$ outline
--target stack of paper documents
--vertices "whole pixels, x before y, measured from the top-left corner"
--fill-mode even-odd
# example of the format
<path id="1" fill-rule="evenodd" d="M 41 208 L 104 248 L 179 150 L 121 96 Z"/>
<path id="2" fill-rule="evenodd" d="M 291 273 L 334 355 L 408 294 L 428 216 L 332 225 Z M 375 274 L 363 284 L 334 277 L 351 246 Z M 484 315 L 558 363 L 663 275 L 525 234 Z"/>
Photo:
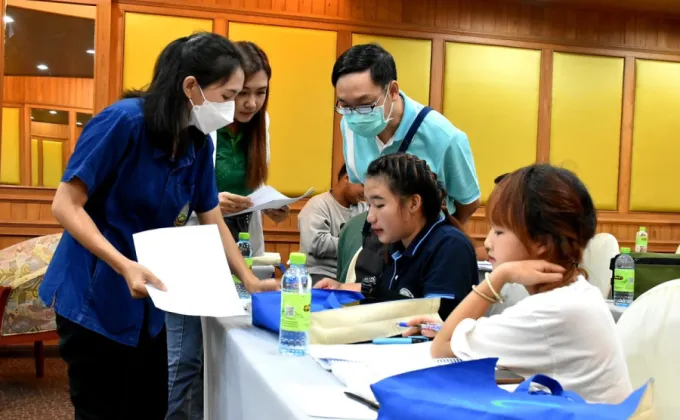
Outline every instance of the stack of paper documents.
<path id="1" fill-rule="evenodd" d="M 313 193 L 314 189 L 310 188 L 305 194 L 299 197 L 290 198 L 282 194 L 274 188 L 270 186 L 265 186 L 255 191 L 247 197 L 251 199 L 253 206 L 240 212 L 228 215 L 227 217 L 231 217 L 252 212 L 258 210 L 280 209 L 280 208 L 294 203 L 304 198 L 309 196 Z"/>
<path id="2" fill-rule="evenodd" d="M 351 391 L 368 399 L 376 401 L 369 386 L 386 378 L 409 372 L 447 364 L 459 362 L 461 359 L 433 359 L 430 355 L 431 342 L 402 345 L 377 345 L 371 344 L 349 345 L 310 345 L 310 355 L 315 358 L 324 369 L 331 371 L 333 375 Z"/>

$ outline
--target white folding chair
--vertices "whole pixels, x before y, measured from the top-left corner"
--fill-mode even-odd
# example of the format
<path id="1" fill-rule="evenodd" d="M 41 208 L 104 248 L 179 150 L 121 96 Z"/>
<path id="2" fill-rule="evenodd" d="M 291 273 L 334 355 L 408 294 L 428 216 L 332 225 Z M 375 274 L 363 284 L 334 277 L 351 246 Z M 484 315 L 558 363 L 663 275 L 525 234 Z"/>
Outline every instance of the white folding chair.
<path id="1" fill-rule="evenodd" d="M 608 233 L 599 233 L 593 237 L 587 245 L 583 255 L 582 266 L 587 270 L 589 282 L 599 288 L 603 296 L 607 298 L 610 290 L 612 273 L 610 269 L 610 262 L 612 258 L 619 254 L 619 246 L 618 242 L 614 236 Z"/>
<path id="2" fill-rule="evenodd" d="M 624 312 L 616 325 L 619 337 L 622 343 L 631 380 L 634 389 L 638 388 L 651 378 L 654 378 L 654 405 L 656 418 L 662 420 L 680 420 L 680 380 L 680 364 L 677 359 L 680 349 L 680 279 L 663 283 L 651 289 L 639 297 Z"/>

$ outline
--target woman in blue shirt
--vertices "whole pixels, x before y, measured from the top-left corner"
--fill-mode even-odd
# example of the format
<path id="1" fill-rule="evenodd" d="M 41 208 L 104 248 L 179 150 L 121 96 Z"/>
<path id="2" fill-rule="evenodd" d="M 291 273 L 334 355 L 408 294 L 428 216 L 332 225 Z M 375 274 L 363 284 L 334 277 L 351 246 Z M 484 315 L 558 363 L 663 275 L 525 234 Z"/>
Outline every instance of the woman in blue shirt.
<path id="1" fill-rule="evenodd" d="M 377 278 L 356 279 L 361 283 L 342 284 L 330 279 L 323 280 L 314 287 L 361 291 L 369 302 L 392 300 L 408 298 L 441 298 L 440 316 L 444 319 L 478 282 L 477 263 L 474 249 L 471 242 L 460 228 L 460 223 L 449 214 L 446 204 L 447 193 L 425 161 L 413 155 L 402 153 L 383 155 L 368 166 L 364 194 L 370 205 L 367 219 L 381 243 L 386 245 L 385 264 L 381 275 Z"/>
<path id="2" fill-rule="evenodd" d="M 162 282 L 137 262 L 132 235 L 145 230 L 183 225 L 194 210 L 201 224 L 217 224 L 231 269 L 252 292 L 277 286 L 272 282 L 259 282 L 246 266 L 219 211 L 212 158 L 214 148 L 207 134 L 230 123 L 234 114 L 234 99 L 243 87 L 242 57 L 230 41 L 216 34 L 200 33 L 171 42 L 160 54 L 148 89 L 111 105 L 93 118 L 84 129 L 56 192 L 52 208 L 56 218 L 66 230 L 50 264 L 40 290 L 42 300 L 55 308 L 61 355 L 68 365 L 70 392 L 76 419 L 164 419 L 167 407 L 167 352 L 163 314 L 148 297 L 146 284 L 163 289 Z"/>

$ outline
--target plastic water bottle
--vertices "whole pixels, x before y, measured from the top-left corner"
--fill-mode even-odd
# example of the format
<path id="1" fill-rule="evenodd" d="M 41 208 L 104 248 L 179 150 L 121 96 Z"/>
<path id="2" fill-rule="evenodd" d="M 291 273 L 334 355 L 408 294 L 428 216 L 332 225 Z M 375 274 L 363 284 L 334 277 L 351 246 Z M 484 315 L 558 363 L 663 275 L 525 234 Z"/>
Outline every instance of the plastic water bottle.
<path id="1" fill-rule="evenodd" d="M 646 253 L 648 249 L 648 234 L 645 226 L 639 228 L 639 230 L 636 235 L 635 252 L 638 253 Z"/>
<path id="2" fill-rule="evenodd" d="M 284 355 L 303 356 L 307 354 L 308 350 L 311 307 L 311 280 L 305 267 L 306 255 L 302 253 L 290 253 L 290 268 L 283 274 L 281 292 L 281 317 L 279 343 L 279 352 Z"/>
<path id="3" fill-rule="evenodd" d="M 242 256 L 245 258 L 252 258 L 252 247 L 250 243 L 250 234 L 247 232 L 240 232 L 238 236 L 239 240 L 237 244 Z"/>
<path id="4" fill-rule="evenodd" d="M 633 302 L 634 296 L 635 268 L 635 263 L 630 253 L 630 248 L 621 248 L 621 254 L 615 259 L 614 282 L 614 293 L 613 291 L 614 304 L 617 306 L 627 307 Z"/>

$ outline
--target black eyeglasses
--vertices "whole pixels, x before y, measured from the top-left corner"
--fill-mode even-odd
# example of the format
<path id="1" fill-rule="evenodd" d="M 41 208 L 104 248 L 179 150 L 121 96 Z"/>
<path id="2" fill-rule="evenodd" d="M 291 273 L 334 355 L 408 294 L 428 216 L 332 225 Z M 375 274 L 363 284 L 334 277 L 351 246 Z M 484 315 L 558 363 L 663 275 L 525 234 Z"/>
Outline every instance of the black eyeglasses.
<path id="1" fill-rule="evenodd" d="M 388 84 L 381 92 L 380 96 L 370 105 L 361 105 L 354 107 L 347 107 L 339 106 L 336 102 L 335 108 L 336 112 L 343 116 L 348 115 L 352 113 L 362 114 L 364 115 L 369 114 L 373 111 L 382 98 L 384 102 L 385 97 L 386 99 L 388 89 L 390 85 Z"/>

